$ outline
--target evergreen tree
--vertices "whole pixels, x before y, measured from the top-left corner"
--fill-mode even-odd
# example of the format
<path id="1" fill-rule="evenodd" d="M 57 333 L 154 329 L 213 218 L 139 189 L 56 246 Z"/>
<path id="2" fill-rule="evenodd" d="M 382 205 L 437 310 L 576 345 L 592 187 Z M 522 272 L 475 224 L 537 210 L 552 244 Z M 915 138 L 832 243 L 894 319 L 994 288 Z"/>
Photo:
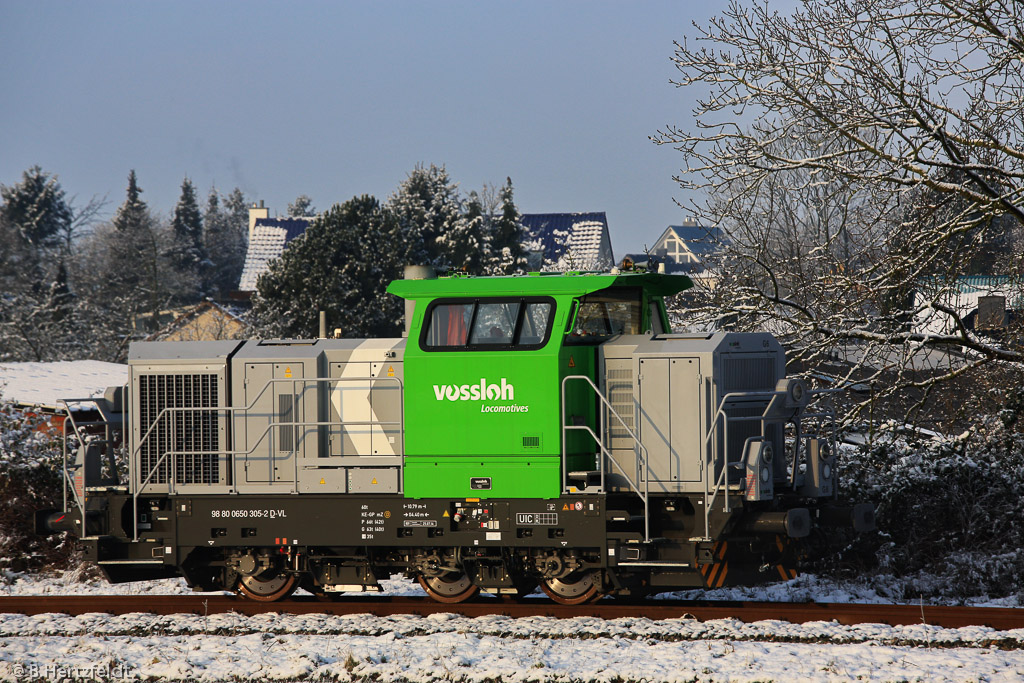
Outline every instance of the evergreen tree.
<path id="1" fill-rule="evenodd" d="M 248 243 L 248 208 L 249 210 L 248 201 L 240 189 L 236 187 L 227 196 L 224 200 L 224 208 L 229 217 L 228 222 L 241 236 L 243 249 Z"/>
<path id="2" fill-rule="evenodd" d="M 312 204 L 312 200 L 308 195 L 302 194 L 297 197 L 294 202 L 290 203 L 287 208 L 288 216 L 293 217 L 305 217 L 314 216 L 318 213 Z"/>
<path id="3" fill-rule="evenodd" d="M 400 229 L 390 211 L 371 196 L 363 195 L 333 207 L 318 217 L 302 235 L 291 242 L 280 258 L 271 262 L 269 270 L 259 279 L 253 301 L 254 326 L 262 335 L 310 337 L 318 332 L 318 311 L 327 312 L 328 329 L 341 328 L 345 337 L 396 336 L 399 332 L 403 309 L 401 301 L 385 292 L 388 282 L 401 276 L 403 261 L 394 251 L 394 241 Z"/>
<path id="4" fill-rule="evenodd" d="M 221 197 L 214 187 L 210 189 L 203 219 L 205 231 L 204 236 L 205 249 L 211 264 L 208 274 L 207 292 L 212 296 L 222 298 L 231 292 L 236 291 L 245 259 L 248 231 L 248 208 L 246 200 L 240 189 L 236 188 L 221 202 Z"/>
<path id="5" fill-rule="evenodd" d="M 36 291 L 43 286 L 54 265 L 51 261 L 61 246 L 63 235 L 71 229 L 73 213 L 56 176 L 46 173 L 37 165 L 23 172 L 21 182 L 9 187 L 0 184 L 0 236 L 3 240 L 3 247 L 0 251 L 0 270 L 6 290 L 28 285 Z"/>
<path id="6" fill-rule="evenodd" d="M 142 189 L 138 186 L 136 172 L 132 168 L 129 175 L 129 182 L 126 200 L 115 213 L 112 223 L 116 229 L 122 232 L 134 232 L 143 227 L 151 227 L 152 219 L 147 205 L 140 197 Z"/>
<path id="7" fill-rule="evenodd" d="M 117 209 L 111 223 L 111 230 L 99 230 L 96 238 L 102 242 L 97 251 L 104 257 L 96 263 L 104 268 L 104 278 L 96 283 L 97 293 L 119 310 L 124 325 L 132 326 L 140 314 L 145 313 L 155 316 L 182 284 L 165 256 L 171 249 L 172 241 L 151 214 L 147 205 L 140 197 L 143 191 L 138 184 L 134 169 L 130 173 L 125 202 Z"/>
<path id="8" fill-rule="evenodd" d="M 494 223 L 490 241 L 490 258 L 488 269 L 489 274 L 509 274 L 526 272 L 527 266 L 526 254 L 522 246 L 522 232 L 521 215 L 514 203 L 512 181 L 507 177 L 506 184 L 500 189 L 501 214 Z"/>
<path id="9" fill-rule="evenodd" d="M 57 178 L 34 166 L 23 173 L 21 182 L 9 187 L 0 185 L 0 308 L 0 360 L 27 361 L 55 360 L 64 356 L 60 342 L 69 336 L 58 328 L 61 318 L 66 317 L 68 302 L 67 272 L 63 267 L 64 238 L 71 232 L 74 216 Z"/>
<path id="10" fill-rule="evenodd" d="M 399 249 L 405 250 L 401 255 L 406 263 L 428 265 L 443 268 L 453 265 L 450 254 L 449 233 L 458 230 L 461 219 L 461 203 L 456 184 L 452 183 L 444 166 L 438 167 L 432 164 L 428 168 L 418 165 L 390 198 L 387 206 L 397 220 L 400 233 Z"/>
<path id="11" fill-rule="evenodd" d="M 169 254 L 173 267 L 185 277 L 185 281 L 193 284 L 187 291 L 178 291 L 179 300 L 187 301 L 194 298 L 197 293 L 201 295 L 204 291 L 202 286 L 206 280 L 210 266 L 204 245 L 202 218 L 191 181 L 186 176 L 181 187 L 181 195 L 175 208 L 172 221 L 173 243 Z"/>
<path id="12" fill-rule="evenodd" d="M 446 248 L 446 254 L 449 262 L 453 268 L 462 269 L 471 274 L 482 274 L 490 252 L 490 240 L 486 224 L 487 218 L 484 213 L 479 195 L 473 190 L 465 203 L 466 211 L 441 242 Z"/>

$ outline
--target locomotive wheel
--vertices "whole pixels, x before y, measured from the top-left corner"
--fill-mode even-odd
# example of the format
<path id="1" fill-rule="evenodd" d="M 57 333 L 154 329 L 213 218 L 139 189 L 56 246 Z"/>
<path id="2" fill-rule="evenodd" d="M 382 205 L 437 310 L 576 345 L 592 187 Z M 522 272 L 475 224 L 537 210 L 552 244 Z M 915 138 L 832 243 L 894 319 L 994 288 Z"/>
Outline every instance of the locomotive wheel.
<path id="1" fill-rule="evenodd" d="M 448 604 L 459 603 L 469 599 L 478 593 L 479 587 L 473 584 L 469 577 L 465 573 L 457 574 L 449 574 L 433 577 L 419 576 L 418 581 L 428 595 L 435 601 Z"/>
<path id="2" fill-rule="evenodd" d="M 597 572 L 586 572 L 581 574 L 573 574 L 565 578 L 556 578 L 544 579 L 541 583 L 541 587 L 544 593 L 557 603 L 568 605 L 576 605 L 599 599 L 602 595 L 598 590 Z"/>
<path id="3" fill-rule="evenodd" d="M 296 575 L 292 574 L 277 573 L 272 575 L 244 576 L 239 579 L 238 592 L 242 595 L 252 600 L 262 602 L 273 602 L 287 597 L 295 590 L 298 584 L 298 579 Z"/>

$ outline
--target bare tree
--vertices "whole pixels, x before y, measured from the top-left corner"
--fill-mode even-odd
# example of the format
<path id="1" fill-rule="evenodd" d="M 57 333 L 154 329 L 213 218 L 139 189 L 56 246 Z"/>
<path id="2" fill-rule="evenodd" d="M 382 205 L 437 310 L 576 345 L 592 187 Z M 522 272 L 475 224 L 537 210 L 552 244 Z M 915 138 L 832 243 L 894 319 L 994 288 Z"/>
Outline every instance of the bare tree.
<path id="1" fill-rule="evenodd" d="M 997 260 L 984 257 L 987 251 L 1004 248 L 1024 220 L 1024 13 L 1014 0 L 803 0 L 791 15 L 769 11 L 768 5 L 735 2 L 705 27 L 697 26 L 697 42 L 677 44 L 674 61 L 682 77 L 673 83 L 696 93 L 693 127 L 668 126 L 651 139 L 682 151 L 686 163 L 678 181 L 692 195 L 688 206 L 702 222 L 722 227 L 724 264 L 704 315 L 728 315 L 738 326 L 767 324 L 788 339 L 799 363 L 818 370 L 838 354 L 846 356 L 845 380 L 872 383 L 877 396 L 909 390 L 922 402 L 938 387 L 991 363 L 1021 364 L 1024 354 L 1014 345 L 977 335 L 955 303 L 962 275 L 991 274 Z M 934 348 L 967 352 L 958 362 L 928 352 Z M 864 400 L 847 416 L 852 420 L 871 408 Z M 917 323 L 926 318 L 941 322 L 926 328 Z"/>

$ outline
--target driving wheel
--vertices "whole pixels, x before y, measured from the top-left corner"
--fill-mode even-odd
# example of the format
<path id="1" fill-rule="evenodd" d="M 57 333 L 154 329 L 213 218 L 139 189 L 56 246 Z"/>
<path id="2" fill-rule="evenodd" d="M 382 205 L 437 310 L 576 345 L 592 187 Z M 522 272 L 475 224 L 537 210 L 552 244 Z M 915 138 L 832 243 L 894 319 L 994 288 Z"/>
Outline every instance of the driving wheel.
<path id="1" fill-rule="evenodd" d="M 479 589 L 465 573 L 449 573 L 428 577 L 420 575 L 418 581 L 429 596 L 435 601 L 449 604 L 462 602 L 476 595 Z"/>
<path id="2" fill-rule="evenodd" d="M 238 586 L 238 593 L 250 599 L 262 602 L 271 602 L 283 599 L 288 596 L 296 589 L 298 582 L 297 576 L 293 574 L 277 573 L 266 573 L 259 575 L 241 576 Z"/>
<path id="3" fill-rule="evenodd" d="M 541 583 L 541 587 L 544 593 L 557 603 L 568 605 L 577 605 L 601 598 L 601 594 L 598 590 L 597 572 L 572 573 L 569 577 L 544 579 Z"/>

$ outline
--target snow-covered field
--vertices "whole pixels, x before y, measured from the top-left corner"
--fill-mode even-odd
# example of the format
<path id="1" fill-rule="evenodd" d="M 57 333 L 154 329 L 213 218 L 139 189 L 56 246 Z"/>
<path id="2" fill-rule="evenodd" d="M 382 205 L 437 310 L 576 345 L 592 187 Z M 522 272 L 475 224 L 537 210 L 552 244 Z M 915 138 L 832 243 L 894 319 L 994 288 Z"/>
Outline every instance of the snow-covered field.
<path id="1" fill-rule="evenodd" d="M 947 629 L 926 625 L 895 627 L 880 625 L 843 626 L 829 621 L 797 625 L 775 620 L 748 624 L 729 619 L 701 623 L 694 620 L 512 618 L 501 616 L 470 618 L 453 615 L 375 617 L 371 615 L 142 615 L 8 615 L 0 615 L 0 680 L 14 681 L 98 678 L 102 680 L 239 681 L 342 680 L 409 681 L 1016 681 L 1024 679 L 1024 629 L 1001 632 L 982 627 Z M 57 577 L 7 574 L 0 583 L 0 594 L 173 593 L 187 590 L 179 581 L 111 586 L 100 581 L 80 583 Z M 803 599 L 807 593 L 824 594 L 826 586 L 812 576 L 756 592 L 752 589 L 721 594 L 722 598 Z M 828 600 L 885 601 L 871 591 L 834 587 Z M 420 594 L 418 586 L 397 577 L 384 583 L 387 594 Z"/>

